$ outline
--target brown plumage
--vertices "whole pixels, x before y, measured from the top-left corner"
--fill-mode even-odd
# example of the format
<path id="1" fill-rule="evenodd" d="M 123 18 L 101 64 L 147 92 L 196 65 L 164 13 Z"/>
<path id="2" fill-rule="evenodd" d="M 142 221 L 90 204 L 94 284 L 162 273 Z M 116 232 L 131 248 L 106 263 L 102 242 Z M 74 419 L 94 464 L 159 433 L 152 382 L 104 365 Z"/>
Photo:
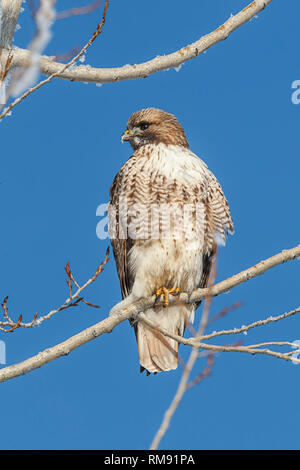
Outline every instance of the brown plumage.
<path id="1" fill-rule="evenodd" d="M 173 115 L 154 108 L 149 108 L 134 113 L 129 119 L 122 141 L 128 140 L 135 152 L 117 173 L 110 190 L 109 219 L 112 245 L 119 277 L 123 301 L 112 309 L 112 313 L 139 298 L 150 296 L 163 287 L 167 289 L 177 289 L 190 293 L 196 288 L 205 286 L 209 275 L 212 257 L 216 243 L 224 243 L 227 231 L 233 233 L 233 226 L 229 208 L 221 187 L 214 175 L 210 172 L 204 162 L 189 150 L 184 130 Z M 178 343 L 167 337 L 163 337 L 140 322 L 136 323 L 132 322 L 136 334 L 141 370 L 156 372 L 177 368 L 178 352 Z M 172 333 L 183 335 L 187 321 L 193 321 L 195 308 L 200 304 L 190 305 L 175 304 L 166 308 L 156 306 L 144 312 L 149 320 Z"/>
<path id="2" fill-rule="evenodd" d="M 127 130 L 131 130 L 135 128 L 140 128 L 141 126 L 151 124 L 143 132 L 142 138 L 138 145 L 136 145 L 134 139 L 128 139 L 135 151 L 139 146 L 147 144 L 156 144 L 163 143 L 167 145 L 176 145 L 188 148 L 188 144 L 184 130 L 176 118 L 171 114 L 155 108 L 147 108 L 131 114 L 127 124 Z"/>

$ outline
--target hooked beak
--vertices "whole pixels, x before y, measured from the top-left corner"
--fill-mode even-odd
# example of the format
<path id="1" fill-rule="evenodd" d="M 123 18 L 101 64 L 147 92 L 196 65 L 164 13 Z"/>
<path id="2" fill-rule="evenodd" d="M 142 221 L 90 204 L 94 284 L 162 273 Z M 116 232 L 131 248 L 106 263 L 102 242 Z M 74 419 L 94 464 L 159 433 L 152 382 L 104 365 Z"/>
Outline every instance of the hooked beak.
<path id="1" fill-rule="evenodd" d="M 121 138 L 121 142 L 124 143 L 124 141 L 129 141 L 131 136 L 131 134 L 129 130 L 128 129 L 122 134 Z"/>
<path id="2" fill-rule="evenodd" d="M 139 137 L 142 135 L 141 130 L 137 127 L 133 127 L 135 128 L 127 129 L 126 129 L 121 138 L 121 142 L 123 143 L 125 141 L 131 141 L 135 139 L 133 138 Z"/>

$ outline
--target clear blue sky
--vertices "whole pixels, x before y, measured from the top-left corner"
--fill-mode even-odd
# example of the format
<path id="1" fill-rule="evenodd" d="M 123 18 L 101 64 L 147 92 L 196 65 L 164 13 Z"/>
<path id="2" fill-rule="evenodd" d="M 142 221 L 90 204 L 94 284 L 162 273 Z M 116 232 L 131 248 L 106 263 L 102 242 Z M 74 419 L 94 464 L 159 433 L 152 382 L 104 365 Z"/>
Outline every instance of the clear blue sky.
<path id="1" fill-rule="evenodd" d="M 183 65 L 180 71 L 170 70 L 144 79 L 101 86 L 55 80 L 15 108 L 11 116 L 1 122 L 0 197 L 1 236 L 0 253 L 0 298 L 9 295 L 9 311 L 29 322 L 35 312 L 45 313 L 62 303 L 67 296 L 64 268 L 67 261 L 80 282 L 88 279 L 104 256 L 109 241 L 96 238 L 96 206 L 107 201 L 109 188 L 115 174 L 130 155 L 130 145 L 121 145 L 120 136 L 131 113 L 143 107 L 159 107 L 176 115 L 186 130 L 191 149 L 205 160 L 221 182 L 231 207 L 236 233 L 219 253 L 218 281 L 299 242 L 299 137 L 300 105 L 291 104 L 292 82 L 300 78 L 300 64 L 298 51 L 300 3 L 294 0 L 289 2 L 273 2 L 264 12 L 203 55 Z M 0 385 L 1 409 L 1 449 L 144 449 L 148 447 L 179 382 L 182 370 L 149 377 L 140 374 L 134 335 L 127 322 L 113 331 L 38 370 Z M 164 449 L 299 449 L 299 381 L 300 367 L 274 358 L 228 353 L 217 356 L 211 376 L 186 394 L 161 445 Z M 182 2 L 178 0 L 143 2 L 111 1 L 103 34 L 89 50 L 85 62 L 94 66 L 115 66 L 139 62 L 176 50 L 215 28 L 249 2 L 240 0 L 213 0 Z M 90 301 L 102 305 L 98 310 L 82 306 L 62 312 L 39 327 L 0 337 L 6 341 L 8 366 L 60 342 L 104 318 L 113 304 L 121 299 L 114 262 L 112 258 L 104 272 L 86 294 Z M 244 306 L 211 326 L 210 330 L 237 327 L 299 306 L 299 260 L 280 266 L 214 300 L 212 314 L 237 301 L 242 301 Z M 102 13 L 96 11 L 89 15 L 57 22 L 47 54 L 64 53 L 88 40 Z M 271 339 L 292 341 L 300 339 L 300 319 L 295 317 L 227 341 L 241 340 L 246 344 Z M 32 22 L 26 9 L 19 21 L 21 28 L 15 35 L 15 44 L 25 46 L 32 32 Z M 180 352 L 184 360 L 190 351 L 182 346 Z M 205 366 L 204 361 L 196 365 L 195 375 Z M 73 7 L 75 2 L 65 1 L 63 8 Z"/>

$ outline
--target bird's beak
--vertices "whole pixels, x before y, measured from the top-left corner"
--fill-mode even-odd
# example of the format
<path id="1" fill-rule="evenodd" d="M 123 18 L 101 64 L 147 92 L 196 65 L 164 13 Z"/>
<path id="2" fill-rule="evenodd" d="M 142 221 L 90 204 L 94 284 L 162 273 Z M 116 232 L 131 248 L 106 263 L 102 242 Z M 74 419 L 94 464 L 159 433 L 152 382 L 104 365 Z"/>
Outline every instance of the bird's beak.
<path id="1" fill-rule="evenodd" d="M 129 141 L 130 139 L 131 134 L 129 130 L 128 129 L 122 134 L 121 139 L 122 144 L 125 141 Z"/>

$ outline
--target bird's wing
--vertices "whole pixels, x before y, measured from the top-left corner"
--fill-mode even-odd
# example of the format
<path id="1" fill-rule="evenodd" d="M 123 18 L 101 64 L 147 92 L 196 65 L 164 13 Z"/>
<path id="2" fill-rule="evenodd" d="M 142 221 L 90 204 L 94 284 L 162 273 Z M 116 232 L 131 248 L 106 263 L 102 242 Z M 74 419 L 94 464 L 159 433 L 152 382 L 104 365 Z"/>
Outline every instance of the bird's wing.
<path id="1" fill-rule="evenodd" d="M 234 233 L 234 227 L 229 207 L 227 200 L 219 183 L 217 179 L 210 170 L 208 171 L 209 177 L 208 198 L 208 202 L 213 216 L 214 230 L 221 238 L 219 241 L 224 244 L 225 244 L 226 235 L 229 233 L 232 234 Z"/>
<path id="2" fill-rule="evenodd" d="M 205 249 L 203 255 L 203 269 L 201 278 L 198 287 L 201 288 L 207 287 L 213 259 L 218 244 L 225 245 L 226 237 L 227 233 L 234 234 L 234 227 L 228 203 L 221 186 L 217 179 L 211 171 L 207 169 L 208 182 L 207 191 L 207 195 L 205 203 Z M 196 308 L 198 308 L 201 302 L 196 303 Z"/>
<path id="3" fill-rule="evenodd" d="M 113 226 L 115 236 L 110 238 L 116 263 L 117 272 L 119 279 L 122 296 L 124 298 L 130 294 L 134 280 L 129 268 L 129 259 L 128 254 L 134 243 L 134 240 L 124 234 L 124 238 L 120 237 L 120 233 L 122 233 L 123 228 L 120 224 L 120 211 L 119 198 L 124 183 L 121 169 L 115 177 L 110 190 L 110 199 L 108 209 L 110 231 Z"/>

